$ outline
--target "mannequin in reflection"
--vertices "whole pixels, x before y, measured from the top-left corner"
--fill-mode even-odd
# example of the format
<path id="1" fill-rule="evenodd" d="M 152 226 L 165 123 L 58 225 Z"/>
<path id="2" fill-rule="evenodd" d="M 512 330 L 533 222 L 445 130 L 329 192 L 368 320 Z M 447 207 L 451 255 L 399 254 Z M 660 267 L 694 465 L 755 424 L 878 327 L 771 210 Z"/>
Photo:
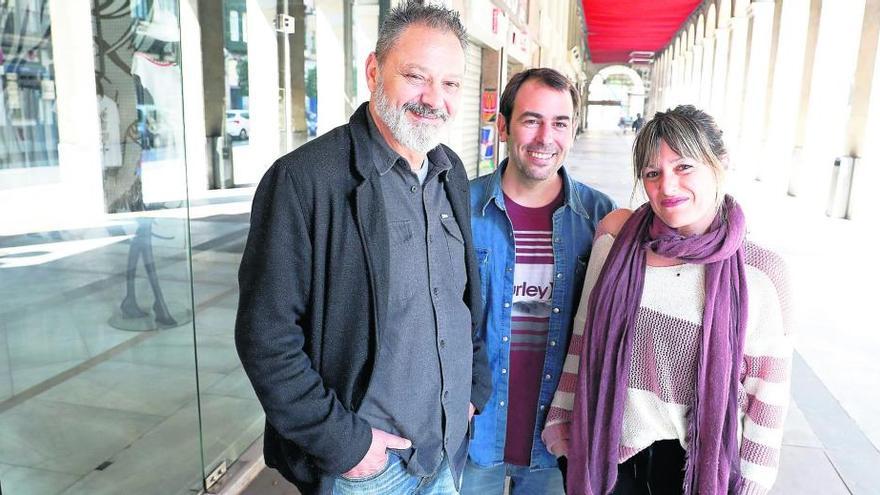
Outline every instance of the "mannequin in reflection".
<path id="1" fill-rule="evenodd" d="M 163 239 L 153 232 L 156 220 L 146 214 L 142 177 L 142 168 L 145 161 L 155 159 L 156 147 L 161 146 L 165 155 L 174 155 L 172 137 L 182 134 L 179 65 L 179 28 L 175 13 L 162 2 L 151 2 L 132 10 L 133 2 L 97 2 L 93 13 L 98 103 L 101 124 L 104 195 L 108 214 L 134 212 L 137 224 L 129 249 L 126 266 L 125 294 L 120 304 L 121 320 L 129 322 L 113 326 L 146 329 L 176 326 L 183 323 L 184 313 L 172 315 L 160 285 L 152 242 L 154 237 Z M 138 304 L 136 278 L 138 267 L 142 261 L 153 296 L 152 313 Z M 118 40 L 114 33 L 124 33 Z"/>
<path id="2" fill-rule="evenodd" d="M 142 217 L 137 219 L 137 228 L 130 244 L 126 268 L 126 293 L 119 307 L 124 319 L 148 318 L 149 313 L 141 308 L 137 302 L 135 281 L 139 262 L 142 257 L 148 281 L 154 295 L 153 310 L 156 324 L 162 327 L 177 326 L 178 322 L 171 315 L 159 282 L 152 242 L 153 237 L 164 239 L 171 239 L 153 233 L 154 218 Z M 151 146 L 151 131 L 147 128 L 150 117 L 148 109 L 152 107 L 152 99 L 150 93 L 142 85 L 139 77 L 135 76 L 136 93 L 139 110 L 137 117 L 126 129 L 125 140 L 135 144 L 140 153 Z M 141 157 L 139 157 L 134 172 L 134 179 L 129 189 L 111 204 L 110 211 L 121 211 L 142 212 L 146 210 L 142 192 L 141 169 Z M 102 132 L 105 126 L 105 113 L 101 112 Z M 113 169 L 105 168 L 108 173 Z M 122 172 L 116 168 L 115 173 Z"/>
<path id="3" fill-rule="evenodd" d="M 171 239 L 153 233 L 154 219 L 145 217 L 137 218 L 138 225 L 135 235 L 131 240 L 126 271 L 126 294 L 120 306 L 124 319 L 148 317 L 148 313 L 139 307 L 137 303 L 135 281 L 139 260 L 142 256 L 145 271 L 154 296 L 153 310 L 156 323 L 162 326 L 176 326 L 177 322 L 170 314 L 159 282 L 153 250 L 152 241 L 154 236 L 161 239 Z M 151 145 L 149 137 L 151 131 L 147 128 L 150 117 L 146 111 L 128 128 L 127 137 L 137 143 L 141 150 L 148 149 Z M 139 161 L 137 169 L 137 178 L 130 191 L 129 198 L 135 200 L 131 211 L 145 211 L 145 207 L 141 188 L 142 183 L 140 179 L 141 165 Z M 153 105 L 143 103 L 152 100 L 149 93 L 142 85 L 139 77 L 135 76 L 136 93 L 142 108 L 148 108 Z"/>
<path id="4" fill-rule="evenodd" d="M 153 219 L 149 218 L 139 218 L 136 233 L 130 244 L 126 274 L 126 294 L 120 306 L 124 318 L 142 318 L 150 315 L 138 306 L 136 297 L 135 280 L 139 258 L 143 257 L 144 266 L 150 286 L 154 295 L 153 311 L 155 315 L 155 322 L 161 326 L 176 326 L 177 322 L 171 315 L 166 303 L 159 283 L 152 246 L 152 237 L 166 238 L 152 233 Z"/>

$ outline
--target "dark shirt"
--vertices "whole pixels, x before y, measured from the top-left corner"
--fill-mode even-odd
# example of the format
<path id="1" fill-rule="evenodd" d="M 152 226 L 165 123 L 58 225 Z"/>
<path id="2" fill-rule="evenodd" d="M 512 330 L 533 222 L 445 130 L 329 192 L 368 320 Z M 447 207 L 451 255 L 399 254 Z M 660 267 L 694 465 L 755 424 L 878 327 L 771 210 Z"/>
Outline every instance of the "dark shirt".
<path id="1" fill-rule="evenodd" d="M 431 152 L 422 167 L 428 167 L 423 185 L 405 160 L 389 147 L 379 133 L 372 118 L 368 116 L 372 157 L 380 174 L 390 240 L 390 268 L 388 313 L 385 327 L 380 329 L 378 351 L 369 387 L 358 414 L 376 428 L 412 440 L 413 447 L 399 453 L 414 476 L 428 476 L 435 472 L 446 454 L 454 471 L 463 464 L 468 423 L 468 406 L 471 394 L 472 356 L 471 315 L 463 299 L 467 280 L 463 237 L 453 214 L 445 188 L 446 174 L 452 166 L 443 152 Z"/>

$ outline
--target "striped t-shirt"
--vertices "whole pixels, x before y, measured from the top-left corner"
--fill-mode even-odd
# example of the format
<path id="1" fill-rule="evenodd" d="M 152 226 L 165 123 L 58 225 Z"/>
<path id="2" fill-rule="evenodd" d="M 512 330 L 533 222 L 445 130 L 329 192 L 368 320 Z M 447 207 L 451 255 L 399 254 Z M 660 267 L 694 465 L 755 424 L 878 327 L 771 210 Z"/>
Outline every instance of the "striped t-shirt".
<path id="1" fill-rule="evenodd" d="M 519 205 L 505 195 L 505 205 L 513 227 L 516 253 L 511 318 L 511 336 L 507 424 L 505 448 L 505 462 L 516 465 L 529 466 L 530 462 L 540 388 L 546 348 L 552 297 L 554 259 L 552 241 L 552 213 L 563 203 L 562 191 L 549 205 L 535 208 Z"/>

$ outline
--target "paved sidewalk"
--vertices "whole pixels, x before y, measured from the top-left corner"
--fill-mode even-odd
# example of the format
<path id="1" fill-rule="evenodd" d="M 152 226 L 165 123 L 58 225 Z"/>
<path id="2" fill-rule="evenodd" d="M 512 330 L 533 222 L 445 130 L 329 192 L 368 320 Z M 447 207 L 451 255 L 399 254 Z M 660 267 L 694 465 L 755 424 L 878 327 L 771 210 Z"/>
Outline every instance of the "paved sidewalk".
<path id="1" fill-rule="evenodd" d="M 832 220 L 801 207 L 794 198 L 768 192 L 763 184 L 752 182 L 738 186 L 737 197 L 746 210 L 752 238 L 782 254 L 790 266 L 796 292 L 796 350 L 793 373 L 793 399 L 785 429 L 780 472 L 772 494 L 868 495 L 880 493 L 880 376 L 880 364 L 874 357 L 880 355 L 880 332 L 871 312 L 870 298 L 877 290 L 859 287 L 858 281 L 880 281 L 878 266 L 866 266 L 870 249 L 878 245 L 875 231 L 868 232 L 867 225 L 848 221 Z M 606 192 L 622 206 L 635 206 L 643 201 L 641 194 L 633 189 L 630 154 L 633 136 L 592 130 L 578 139 L 567 161 L 573 176 Z M 244 493 L 256 495 L 293 495 L 299 493 L 272 470 L 265 470 Z"/>

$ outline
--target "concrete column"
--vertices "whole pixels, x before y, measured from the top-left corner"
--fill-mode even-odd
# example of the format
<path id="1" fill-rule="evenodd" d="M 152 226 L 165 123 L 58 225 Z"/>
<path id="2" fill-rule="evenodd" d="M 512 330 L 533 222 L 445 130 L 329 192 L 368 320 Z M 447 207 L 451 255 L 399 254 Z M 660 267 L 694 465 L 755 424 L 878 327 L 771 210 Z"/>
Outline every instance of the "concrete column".
<path id="1" fill-rule="evenodd" d="M 682 92 L 681 90 L 679 101 L 680 104 L 689 103 L 694 103 L 694 95 L 692 86 L 693 82 L 693 71 L 694 55 L 692 47 L 683 47 L 682 76 L 680 85 Z"/>
<path id="2" fill-rule="evenodd" d="M 668 58 L 668 50 L 665 50 L 661 53 L 658 68 L 657 83 L 656 111 L 662 111 L 665 107 L 668 88 L 666 86 L 666 77 Z"/>
<path id="3" fill-rule="evenodd" d="M 344 23 L 343 0 L 316 0 L 315 5 L 317 77 L 318 85 L 318 110 L 317 114 L 318 127 L 317 132 L 320 134 L 349 121 L 346 113 L 345 86 L 345 77 L 340 77 L 339 68 L 345 66 L 344 59 L 344 37 L 345 27 Z"/>
<path id="4" fill-rule="evenodd" d="M 761 114 L 756 125 L 756 134 L 749 139 L 755 144 L 749 148 L 756 156 L 765 156 L 765 150 L 769 131 L 773 105 L 775 81 L 779 67 L 777 61 L 780 50 L 780 41 L 783 9 L 786 0 L 777 0 L 774 7 L 771 31 L 770 48 L 767 70 L 767 82 L 764 88 L 765 100 Z M 770 164 L 765 163 L 756 163 L 755 178 L 763 181 Z"/>
<path id="5" fill-rule="evenodd" d="M 646 110 L 646 120 L 658 109 L 658 101 L 659 89 L 658 85 L 659 65 L 659 57 L 657 55 L 652 62 L 650 74 L 650 96 L 647 103 Z"/>
<path id="6" fill-rule="evenodd" d="M 675 84 L 677 88 L 676 93 L 675 105 L 684 104 L 687 97 L 687 87 L 688 81 L 687 74 L 689 54 L 684 43 L 682 43 L 677 60 L 677 80 Z"/>
<path id="7" fill-rule="evenodd" d="M 675 55 L 673 46 L 670 46 L 667 52 L 666 70 L 664 76 L 664 95 L 663 99 L 664 103 L 662 110 L 665 110 L 674 104 L 675 93 L 674 80 Z"/>
<path id="8" fill-rule="evenodd" d="M 675 43 L 675 47 L 673 51 L 673 56 L 671 62 L 671 70 L 669 88 L 670 86 L 670 98 L 669 105 L 674 107 L 679 104 L 682 92 L 682 88 L 683 56 L 680 40 Z"/>
<path id="9" fill-rule="evenodd" d="M 711 103 L 711 99 L 713 88 L 713 73 L 715 46 L 715 38 L 714 33 L 704 38 L 703 51 L 703 55 L 699 106 L 703 109 L 709 110 Z"/>
<path id="10" fill-rule="evenodd" d="M 868 136 L 877 134 L 867 134 L 869 118 L 874 120 L 874 128 L 880 119 L 877 115 L 878 85 L 878 36 L 880 36 L 880 0 L 866 0 L 865 10 L 854 80 L 850 114 L 847 129 L 845 154 L 856 159 L 854 166 L 852 188 L 846 215 L 847 218 L 857 218 L 861 212 L 866 219 L 876 214 L 880 209 L 873 205 L 874 187 L 880 174 L 877 173 L 877 155 L 871 156 L 867 153 L 869 146 Z"/>
<path id="11" fill-rule="evenodd" d="M 667 77 L 669 60 L 669 50 L 665 50 L 662 54 L 662 58 L 658 78 L 658 92 L 656 105 L 657 107 L 657 111 L 662 111 L 666 109 L 669 88 L 668 87 Z"/>
<path id="12" fill-rule="evenodd" d="M 663 111 L 668 107 L 669 103 L 670 94 L 669 75 L 671 67 L 671 61 L 672 51 L 671 48 L 664 51 L 661 67 L 661 72 L 659 80 L 659 87 L 660 93 L 658 97 L 658 111 Z"/>
<path id="13" fill-rule="evenodd" d="M 248 70 L 250 129 L 249 142 L 251 166 L 257 169 L 258 177 L 268 168 L 282 151 L 279 129 L 282 108 L 279 104 L 279 78 L 274 76 L 279 74 L 278 56 L 278 44 L 276 40 L 275 20 L 277 9 L 276 0 L 247 0 L 248 34 Z"/>
<path id="14" fill-rule="evenodd" d="M 369 100 L 370 94 L 366 81 L 365 64 L 369 54 L 374 50 L 378 34 L 379 20 L 380 10 L 379 5 L 355 5 L 355 50 L 354 61 L 358 64 L 356 72 L 357 80 L 357 87 L 356 104 Z"/>
<path id="15" fill-rule="evenodd" d="M 231 150 L 225 136 L 226 84 L 225 71 L 223 3 L 212 0 L 198 0 L 197 13 L 200 30 L 202 84 L 203 92 L 204 125 L 206 140 L 206 155 L 208 159 L 208 182 L 213 189 L 231 187 L 235 184 L 232 175 Z"/>
<path id="16" fill-rule="evenodd" d="M 712 81 L 711 114 L 716 118 L 720 120 L 723 114 L 726 102 L 727 77 L 730 39 L 730 30 L 729 23 L 725 23 L 717 28 L 715 32 L 715 44 L 714 67 Z"/>
<path id="17" fill-rule="evenodd" d="M 182 0 L 180 4 L 181 73 L 184 113 L 184 134 L 188 192 L 190 198 L 199 195 L 208 189 L 208 161 L 205 116 L 204 84 L 202 70 L 201 30 L 198 17 L 198 0 Z"/>
<path id="18" fill-rule="evenodd" d="M 796 163 L 790 186 L 790 193 L 805 197 L 804 207 L 818 211 L 824 211 L 827 204 L 827 199 L 835 158 L 842 155 L 844 151 L 847 120 L 851 102 L 853 77 L 855 72 L 865 5 L 865 0 L 851 0 L 847 2 L 823 2 L 821 11 L 805 133 L 803 159 Z"/>
<path id="19" fill-rule="evenodd" d="M 49 211 L 51 216 L 60 215 L 66 220 L 94 218 L 104 213 L 100 127 L 96 99 L 95 69 L 93 53 L 91 8 L 89 0 L 49 0 L 52 48 L 55 78 L 59 166 L 61 183 L 56 187 L 40 188 L 26 193 L 22 203 L 11 205 L 5 212 L 15 211 L 27 215 L 41 211 Z"/>
<path id="20" fill-rule="evenodd" d="M 740 125 L 741 154 L 737 164 L 742 180 L 755 178 L 757 165 L 755 150 L 758 146 L 763 129 L 764 116 L 766 112 L 767 88 L 770 71 L 770 58 L 773 51 L 773 26 L 775 5 L 773 0 L 752 1 L 748 10 L 751 25 L 748 64 L 742 108 L 741 127 Z"/>
<path id="21" fill-rule="evenodd" d="M 281 96 L 279 103 L 280 120 L 282 124 L 279 135 L 282 151 L 290 151 L 307 140 L 306 95 L 306 38 L 315 29 L 314 15 L 308 14 L 313 18 L 307 26 L 306 17 L 306 7 L 302 0 L 277 0 L 277 10 L 294 18 L 295 30 L 293 34 L 276 32 L 278 75 L 278 85 Z"/>
<path id="22" fill-rule="evenodd" d="M 693 48 L 691 78 L 689 103 L 691 103 L 696 106 L 699 106 L 700 102 L 700 92 L 702 88 L 702 72 L 703 50 L 703 40 L 699 39 Z"/>
<path id="23" fill-rule="evenodd" d="M 747 57 L 749 21 L 746 13 L 740 13 L 731 20 L 731 41 L 726 82 L 726 103 L 720 118 L 725 132 L 725 143 L 730 150 L 736 150 L 738 146 L 738 139 L 740 127 L 740 110 L 743 99 L 743 89 L 747 64 Z"/>
<path id="24" fill-rule="evenodd" d="M 214 0 L 198 0 L 197 10 L 201 44 L 204 106 L 204 124 L 208 138 L 223 136 L 226 104 L 225 99 L 226 90 L 225 79 L 224 41 L 223 2 L 218 2 Z"/>
<path id="25" fill-rule="evenodd" d="M 761 165 L 760 176 L 762 181 L 771 182 L 771 189 L 788 192 L 793 156 L 801 154 L 811 87 L 814 55 L 817 40 L 819 17 L 822 0 L 811 0 L 810 2 L 796 1 L 783 2 L 778 52 L 785 55 L 776 58 L 772 93 L 770 100 L 769 122 L 767 127 L 764 150 L 765 162 Z"/>

